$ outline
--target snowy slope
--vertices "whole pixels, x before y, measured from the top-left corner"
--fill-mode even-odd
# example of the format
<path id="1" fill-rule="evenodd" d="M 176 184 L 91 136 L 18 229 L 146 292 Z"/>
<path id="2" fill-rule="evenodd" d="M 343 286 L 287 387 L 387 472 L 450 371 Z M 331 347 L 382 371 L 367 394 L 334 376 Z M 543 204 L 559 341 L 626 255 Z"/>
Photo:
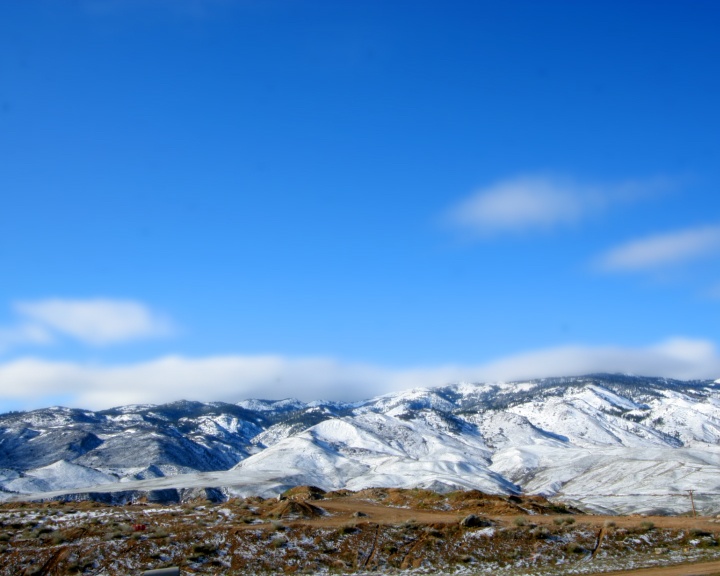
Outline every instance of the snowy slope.
<path id="1" fill-rule="evenodd" d="M 687 490 L 694 489 L 699 508 L 720 513 L 720 383 L 709 381 L 689 382 L 619 375 L 594 375 L 507 383 L 460 384 L 431 389 L 419 388 L 354 403 L 248 400 L 237 404 L 180 402 L 161 406 L 130 406 L 97 413 L 59 408 L 0 416 L 0 488 L 11 498 L 13 493 L 37 496 L 101 489 L 108 492 L 170 488 L 223 487 L 227 493 L 272 495 L 297 484 L 313 484 L 328 489 L 347 488 L 355 490 L 375 486 L 426 487 L 438 490 L 473 488 L 496 493 L 528 492 L 542 494 L 600 511 L 688 511 Z"/>

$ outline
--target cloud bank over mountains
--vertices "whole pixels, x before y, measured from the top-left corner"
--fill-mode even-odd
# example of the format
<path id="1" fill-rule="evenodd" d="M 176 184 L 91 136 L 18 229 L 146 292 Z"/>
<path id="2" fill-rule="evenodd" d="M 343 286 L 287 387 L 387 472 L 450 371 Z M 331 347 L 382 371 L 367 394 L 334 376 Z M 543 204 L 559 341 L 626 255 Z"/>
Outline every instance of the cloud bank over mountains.
<path id="1" fill-rule="evenodd" d="M 32 358 L 17 359 L 0 364 L 0 395 L 24 407 L 41 407 L 37 399 L 49 396 L 62 397 L 64 405 L 95 409 L 139 403 L 162 403 L 174 399 L 233 402 L 249 398 L 278 399 L 292 396 L 307 401 L 317 399 L 350 401 L 415 387 L 433 387 L 458 382 L 483 382 L 506 381 L 563 375 L 577 375 L 598 372 L 615 372 L 654 375 L 684 379 L 720 377 L 720 358 L 716 347 L 711 341 L 676 338 L 639 348 L 571 345 L 526 352 L 477 365 L 453 365 L 394 368 L 327 358 L 296 358 L 279 355 L 253 356 L 234 355 L 198 358 L 167 356 L 146 361 L 119 365 L 105 365 L 76 362 L 61 362 Z"/>
<path id="2" fill-rule="evenodd" d="M 459 382 L 493 382 L 605 372 L 617 372 L 686 379 L 720 378 L 720 355 L 713 339 L 677 335 L 643 346 L 589 345 L 577 342 L 515 352 L 490 360 L 480 347 L 477 352 L 480 363 L 407 366 L 389 366 L 324 355 L 294 357 L 272 349 L 269 354 L 232 354 L 199 356 L 171 351 L 160 356 L 127 362 L 89 361 L 77 355 L 63 362 L 26 354 L 29 347 L 47 347 L 67 341 L 97 349 L 177 334 L 175 322 L 139 300 L 104 298 L 81 299 L 51 298 L 17 301 L 12 307 L 16 321 L 0 329 L 0 352 L 7 356 L 0 360 L 0 409 L 42 407 L 51 399 L 69 406 L 97 409 L 132 403 L 162 403 L 176 399 L 231 402 L 249 398 L 279 399 L 289 397 L 351 401 L 414 387 L 434 387 Z M 652 197 L 670 185 L 664 180 L 631 181 L 610 185 L 583 184 L 566 177 L 531 176 L 504 180 L 480 190 L 446 212 L 451 224 L 483 236 L 522 232 L 535 232 L 577 224 L 622 203 Z M 720 225 L 707 225 L 647 236 L 612 247 L 599 256 L 587 255 L 597 272 L 608 273 L 657 270 L 720 255 Z M 709 298 L 720 298 L 720 284 L 705 291 Z M 21 351 L 11 359 L 6 353 Z"/>

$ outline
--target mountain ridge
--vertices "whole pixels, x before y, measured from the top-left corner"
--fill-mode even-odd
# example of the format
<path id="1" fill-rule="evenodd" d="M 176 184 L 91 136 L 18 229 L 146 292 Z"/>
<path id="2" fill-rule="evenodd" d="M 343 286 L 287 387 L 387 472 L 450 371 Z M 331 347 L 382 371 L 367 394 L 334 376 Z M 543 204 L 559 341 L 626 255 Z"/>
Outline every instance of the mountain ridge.
<path id="1" fill-rule="evenodd" d="M 239 403 L 180 401 L 162 405 L 125 406 L 96 411 L 57 407 L 0 415 L 0 500 L 71 496 L 96 491 L 115 494 L 149 490 L 218 489 L 226 494 L 271 496 L 297 484 L 313 484 L 328 489 L 360 489 L 378 486 L 431 488 L 435 490 L 478 489 L 494 493 L 537 493 L 596 511 L 685 511 L 686 503 L 677 497 L 694 488 L 698 507 L 715 511 L 720 479 L 720 382 L 711 380 L 682 380 L 617 374 L 591 374 L 586 376 L 547 378 L 507 383 L 464 383 L 396 392 L 357 402 L 278 400 L 244 400 Z"/>

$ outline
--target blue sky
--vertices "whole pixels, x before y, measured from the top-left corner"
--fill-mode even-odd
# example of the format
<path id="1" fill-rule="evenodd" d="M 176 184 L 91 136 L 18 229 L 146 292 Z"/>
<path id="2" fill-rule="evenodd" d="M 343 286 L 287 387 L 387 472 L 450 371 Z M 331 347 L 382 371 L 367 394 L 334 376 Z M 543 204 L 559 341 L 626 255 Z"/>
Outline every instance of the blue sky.
<path id="1" fill-rule="evenodd" d="M 719 6 L 714 2 L 355 2 L 192 0 L 31 0 L 0 5 L 0 266 L 0 410 L 60 404 L 88 407 L 179 399 L 236 400 L 252 396 L 356 399 L 405 387 L 570 374 L 607 370 L 687 378 L 719 378 L 718 315 L 720 308 L 720 74 Z"/>

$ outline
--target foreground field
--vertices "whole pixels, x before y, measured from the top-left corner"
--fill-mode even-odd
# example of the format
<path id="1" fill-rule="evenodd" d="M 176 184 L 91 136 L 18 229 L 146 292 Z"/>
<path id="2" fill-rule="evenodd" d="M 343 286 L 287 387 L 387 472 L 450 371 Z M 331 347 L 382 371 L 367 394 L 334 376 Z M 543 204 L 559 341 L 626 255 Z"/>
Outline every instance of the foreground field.
<path id="1" fill-rule="evenodd" d="M 345 491 L 330 493 L 303 487 L 288 491 L 283 500 L 250 498 L 217 503 L 194 501 L 167 507 L 141 502 L 124 506 L 108 506 L 95 502 L 16 503 L 0 505 L 0 574 L 132 574 L 156 567 L 180 566 L 184 574 L 318 573 L 393 573 L 407 570 L 421 573 L 584 574 L 720 560 L 720 525 L 713 518 L 615 516 L 588 516 L 537 497 L 492 497 L 473 490 L 442 495 L 422 490 L 371 489 L 355 493 Z M 720 573 L 720 562 L 686 571 L 669 572 L 667 576 Z"/>

